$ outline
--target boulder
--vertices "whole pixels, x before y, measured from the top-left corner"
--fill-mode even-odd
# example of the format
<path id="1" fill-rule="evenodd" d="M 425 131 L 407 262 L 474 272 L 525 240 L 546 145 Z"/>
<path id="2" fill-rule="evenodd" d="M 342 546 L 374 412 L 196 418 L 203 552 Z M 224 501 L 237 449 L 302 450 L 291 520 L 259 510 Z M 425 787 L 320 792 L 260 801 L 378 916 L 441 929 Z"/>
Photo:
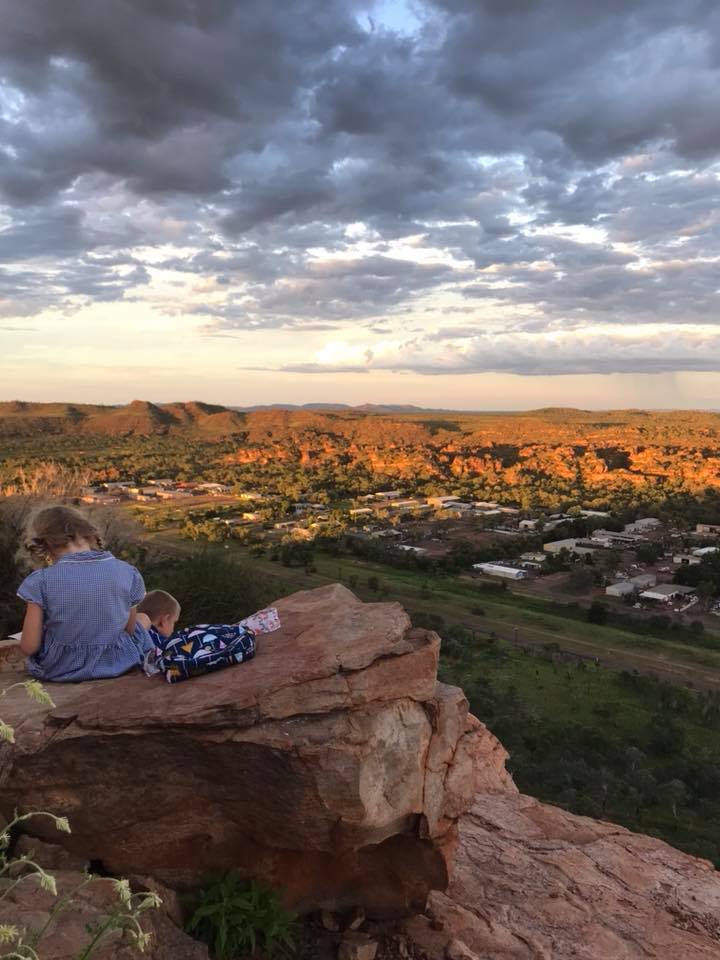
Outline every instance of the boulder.
<path id="1" fill-rule="evenodd" d="M 115 680 L 47 685 L 56 705 L 50 712 L 13 691 L 3 700 L 3 718 L 16 728 L 16 743 L 0 749 L 0 803 L 4 811 L 46 809 L 70 818 L 73 834 L 59 838 L 70 852 L 117 874 L 143 874 L 174 886 L 193 885 L 210 872 L 233 869 L 283 889 L 288 904 L 298 910 L 364 908 L 369 916 L 384 917 L 423 907 L 429 890 L 446 888 L 459 817 L 468 808 L 477 789 L 515 791 L 504 769 L 505 751 L 469 711 L 463 692 L 437 683 L 438 636 L 412 627 L 402 607 L 394 603 L 365 604 L 339 584 L 293 595 L 277 603 L 283 628 L 259 639 L 256 659 L 235 668 L 175 685 L 135 672 Z M 8 657 L 0 675 L 0 686 L 7 687 L 17 676 L 15 661 Z M 39 820 L 32 827 L 46 838 Z"/>
<path id="2" fill-rule="evenodd" d="M 113 880 L 97 877 L 87 884 L 85 875 L 77 869 L 53 869 L 53 862 L 64 862 L 66 858 L 61 850 L 53 851 L 50 845 L 35 842 L 32 846 L 36 857 L 45 869 L 51 870 L 57 882 L 57 896 L 41 889 L 35 879 L 29 878 L 10 890 L 11 881 L 0 882 L 0 892 L 7 890 L 7 894 L 0 902 L 0 925 L 8 924 L 22 931 L 45 931 L 36 948 L 43 960 L 76 960 L 92 938 L 92 931 L 103 924 L 118 903 Z M 140 923 L 143 932 L 150 935 L 150 941 L 142 955 L 147 960 L 209 960 L 208 948 L 185 934 L 174 917 L 169 914 L 165 904 L 174 902 L 172 893 L 153 884 L 152 888 L 163 900 L 162 906 L 142 912 Z M 121 930 L 112 930 L 105 936 L 92 956 L 97 960 L 135 960 L 140 955 L 135 945 Z M 69 896 L 71 900 L 67 907 L 52 915 L 60 900 Z M 138 885 L 135 889 L 145 889 L 144 885 Z"/>
<path id="3" fill-rule="evenodd" d="M 720 956 L 720 876 L 710 863 L 681 853 L 661 841 L 632 833 L 615 825 L 580 817 L 515 793 L 479 793 L 471 810 L 461 818 L 453 878 L 447 892 L 431 892 L 425 915 L 407 921 L 404 928 L 418 950 L 431 960 L 643 960 L 717 960 Z"/>

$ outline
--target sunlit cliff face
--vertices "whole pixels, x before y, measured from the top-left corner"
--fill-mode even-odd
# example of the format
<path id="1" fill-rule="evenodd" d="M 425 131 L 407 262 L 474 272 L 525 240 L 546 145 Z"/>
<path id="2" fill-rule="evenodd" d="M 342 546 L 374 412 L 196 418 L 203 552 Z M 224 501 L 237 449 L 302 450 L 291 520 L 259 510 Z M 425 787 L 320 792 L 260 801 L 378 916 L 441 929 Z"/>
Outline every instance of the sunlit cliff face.
<path id="1" fill-rule="evenodd" d="M 717 122 L 719 9 L 707 1 L 628 0 L 589 7 L 564 0 L 420 0 L 416 3 L 302 0 L 282 8 L 260 2 L 78 2 L 68 5 L 0 2 L 7 14 L 0 42 L 0 331 L 3 396 L 121 401 L 135 394 L 160 399 L 189 395 L 236 403 L 322 400 L 408 402 L 445 407 L 512 408 L 552 403 L 592 406 L 719 406 L 720 127 Z"/>

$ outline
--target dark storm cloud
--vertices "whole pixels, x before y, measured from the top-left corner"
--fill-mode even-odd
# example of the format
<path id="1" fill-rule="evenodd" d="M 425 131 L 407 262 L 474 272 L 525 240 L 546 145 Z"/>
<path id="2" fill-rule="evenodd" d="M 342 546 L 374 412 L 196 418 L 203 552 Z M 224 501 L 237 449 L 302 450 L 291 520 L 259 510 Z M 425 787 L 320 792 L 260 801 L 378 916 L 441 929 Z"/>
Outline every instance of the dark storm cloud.
<path id="1" fill-rule="evenodd" d="M 455 288 L 457 305 L 432 307 L 461 316 L 478 307 L 488 323 L 512 332 L 591 328 L 594 323 L 717 323 L 719 297 L 714 258 L 720 256 L 720 109 L 720 11 L 715 0 L 610 0 L 598 5 L 566 0 L 424 0 L 416 33 L 402 36 L 383 27 L 371 0 L 294 0 L 285 4 L 230 0 L 0 0 L 0 198 L 6 205 L 0 216 L 0 313 L 9 316 L 135 295 L 158 272 L 183 276 L 192 289 L 165 303 L 164 310 L 194 314 L 214 333 L 238 329 L 327 329 L 350 322 L 383 334 L 432 293 Z M 677 363 L 698 363 L 692 350 L 677 342 Z M 155 247 L 152 273 L 143 258 Z M 453 268 L 435 250 L 457 258 Z M 408 245 L 424 255 L 414 263 Z M 589 225 L 593 235 L 571 233 Z"/>

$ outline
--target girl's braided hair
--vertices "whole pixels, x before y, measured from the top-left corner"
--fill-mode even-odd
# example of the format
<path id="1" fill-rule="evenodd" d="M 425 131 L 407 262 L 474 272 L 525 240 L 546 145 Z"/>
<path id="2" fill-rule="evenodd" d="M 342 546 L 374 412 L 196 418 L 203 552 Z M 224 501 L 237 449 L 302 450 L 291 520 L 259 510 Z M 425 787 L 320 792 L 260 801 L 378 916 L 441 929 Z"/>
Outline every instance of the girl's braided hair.
<path id="1" fill-rule="evenodd" d="M 27 530 L 28 537 L 25 547 L 35 561 L 51 561 L 57 552 L 76 539 L 85 539 L 98 550 L 104 549 L 103 539 L 97 527 L 80 511 L 68 506 L 55 506 L 42 509 L 31 518 Z"/>

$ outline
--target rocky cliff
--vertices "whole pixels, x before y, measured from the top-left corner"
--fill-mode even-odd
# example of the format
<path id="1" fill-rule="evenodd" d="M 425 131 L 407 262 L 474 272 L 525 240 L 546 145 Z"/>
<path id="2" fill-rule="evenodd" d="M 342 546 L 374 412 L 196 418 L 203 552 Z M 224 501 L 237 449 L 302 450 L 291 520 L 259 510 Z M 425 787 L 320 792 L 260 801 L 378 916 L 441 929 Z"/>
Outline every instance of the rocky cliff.
<path id="1" fill-rule="evenodd" d="M 361 908 L 376 918 L 406 915 L 404 949 L 416 956 L 472 960 L 614 960 L 720 958 L 720 879 L 711 865 L 613 825 L 576 817 L 518 794 L 505 768 L 506 751 L 471 714 L 461 690 L 437 684 L 438 637 L 414 628 L 396 603 L 363 604 L 340 585 L 296 594 L 278 603 L 283 629 L 260 640 L 257 659 L 235 669 L 173 687 L 137 674 L 111 681 L 51 687 L 56 706 L 49 714 L 12 692 L 3 705 L 3 716 L 17 727 L 17 745 L 5 745 L 0 756 L 0 799 L 4 810 L 45 808 L 70 817 L 74 833 L 62 838 L 70 857 L 100 861 L 109 872 L 149 875 L 174 887 L 193 883 L 211 869 L 234 869 L 284 888 L 287 900 L 301 910 Z M 17 675 L 17 664 L 7 656 L 0 677 L 3 688 Z"/>

